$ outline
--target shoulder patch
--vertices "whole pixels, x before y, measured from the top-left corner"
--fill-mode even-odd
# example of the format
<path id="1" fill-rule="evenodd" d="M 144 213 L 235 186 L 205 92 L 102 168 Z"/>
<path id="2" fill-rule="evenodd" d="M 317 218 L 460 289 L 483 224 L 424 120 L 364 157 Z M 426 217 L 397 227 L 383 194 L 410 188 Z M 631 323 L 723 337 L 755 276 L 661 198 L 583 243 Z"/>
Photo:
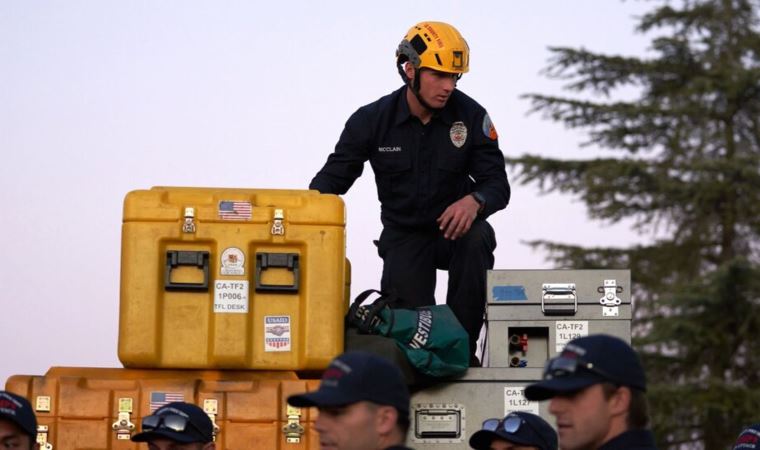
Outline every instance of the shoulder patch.
<path id="1" fill-rule="evenodd" d="M 492 140 L 495 140 L 499 137 L 488 113 L 486 113 L 483 120 L 482 128 L 484 135 Z"/>

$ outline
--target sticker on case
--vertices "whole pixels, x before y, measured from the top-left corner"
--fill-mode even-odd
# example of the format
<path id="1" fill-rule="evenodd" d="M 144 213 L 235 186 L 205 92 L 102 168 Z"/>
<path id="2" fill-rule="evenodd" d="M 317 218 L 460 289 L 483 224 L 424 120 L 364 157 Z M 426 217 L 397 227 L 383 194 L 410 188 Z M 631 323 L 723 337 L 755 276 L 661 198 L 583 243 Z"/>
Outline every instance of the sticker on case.
<path id="1" fill-rule="evenodd" d="M 214 284 L 214 313 L 248 313 L 249 282 L 247 280 L 217 280 Z"/>
<path id="2" fill-rule="evenodd" d="M 291 323 L 290 316 L 265 316 L 264 333 L 265 352 L 287 352 L 291 351 Z"/>
<path id="3" fill-rule="evenodd" d="M 539 414 L 539 403 L 536 401 L 530 401 L 525 398 L 524 393 L 524 387 L 518 386 L 507 386 L 504 388 L 505 392 L 504 403 L 505 407 L 504 412 L 505 416 L 512 412 L 528 412 L 537 415 Z"/>
<path id="4" fill-rule="evenodd" d="M 237 276 L 244 275 L 245 271 L 245 255 L 241 249 L 235 247 L 231 247 L 223 250 L 221 257 L 221 275 L 232 276 Z"/>
<path id="5" fill-rule="evenodd" d="M 252 216 L 252 206 L 251 202 L 243 201 L 225 200 L 219 202 L 218 211 L 219 218 L 223 220 L 250 220 Z"/>
<path id="6" fill-rule="evenodd" d="M 555 324 L 555 344 L 556 342 L 555 350 L 557 353 L 561 353 L 567 343 L 576 338 L 588 336 L 589 332 L 588 321 L 557 321 Z"/>

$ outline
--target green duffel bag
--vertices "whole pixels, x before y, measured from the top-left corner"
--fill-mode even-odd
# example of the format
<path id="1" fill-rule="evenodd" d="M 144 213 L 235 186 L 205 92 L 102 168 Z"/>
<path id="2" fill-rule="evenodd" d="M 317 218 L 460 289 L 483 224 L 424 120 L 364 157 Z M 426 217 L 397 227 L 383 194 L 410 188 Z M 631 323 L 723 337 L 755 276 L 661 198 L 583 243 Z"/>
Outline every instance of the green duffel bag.
<path id="1" fill-rule="evenodd" d="M 469 368 L 469 336 L 451 310 L 447 305 L 435 305 L 410 309 L 392 308 L 399 300 L 394 294 L 388 294 L 375 290 L 367 290 L 358 295 L 350 307 L 347 318 L 348 326 L 356 327 L 360 333 L 376 334 L 393 338 L 398 346 L 406 355 L 409 361 L 419 372 L 432 377 L 444 377 L 460 375 Z M 381 296 L 368 306 L 361 305 L 374 292 Z"/>

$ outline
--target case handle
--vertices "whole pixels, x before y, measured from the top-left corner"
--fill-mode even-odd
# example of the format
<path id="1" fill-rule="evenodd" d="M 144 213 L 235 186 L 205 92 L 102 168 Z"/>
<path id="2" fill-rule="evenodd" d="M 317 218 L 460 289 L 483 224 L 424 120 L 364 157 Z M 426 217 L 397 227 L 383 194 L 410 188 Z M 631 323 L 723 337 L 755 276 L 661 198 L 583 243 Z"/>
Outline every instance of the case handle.
<path id="1" fill-rule="evenodd" d="M 544 283 L 542 286 L 541 309 L 545 316 L 571 316 L 576 314 L 578 309 L 578 301 L 576 291 L 576 287 L 574 283 Z"/>
<path id="2" fill-rule="evenodd" d="M 260 292 L 298 292 L 300 282 L 299 255 L 295 253 L 256 253 L 255 291 Z M 293 272 L 293 283 L 289 285 L 287 284 L 282 285 L 264 284 L 261 280 L 262 272 L 270 268 L 286 268 Z"/>
<path id="3" fill-rule="evenodd" d="M 166 255 L 165 278 L 165 290 L 170 291 L 208 291 L 209 279 L 209 251 L 167 251 Z M 171 277 L 172 270 L 180 266 L 195 266 L 203 271 L 203 281 L 199 283 L 187 282 L 172 282 Z"/>

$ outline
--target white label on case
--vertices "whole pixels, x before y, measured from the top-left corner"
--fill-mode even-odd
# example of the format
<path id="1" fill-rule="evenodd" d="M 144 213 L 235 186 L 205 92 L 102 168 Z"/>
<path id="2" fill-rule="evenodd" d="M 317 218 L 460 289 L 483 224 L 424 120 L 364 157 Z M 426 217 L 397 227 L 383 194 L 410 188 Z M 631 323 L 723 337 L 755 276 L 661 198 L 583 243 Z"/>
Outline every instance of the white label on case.
<path id="1" fill-rule="evenodd" d="M 555 338 L 556 345 L 555 352 L 560 353 L 568 342 L 576 338 L 587 336 L 589 332 L 588 321 L 555 321 L 556 340 Z"/>
<path id="2" fill-rule="evenodd" d="M 505 389 L 504 416 L 505 416 L 512 412 L 528 412 L 537 415 L 539 414 L 539 403 L 535 401 L 530 401 L 525 398 L 524 393 L 524 387 L 512 386 L 506 386 Z"/>
<path id="3" fill-rule="evenodd" d="M 287 352 L 291 351 L 291 323 L 290 316 L 265 316 L 264 330 L 265 352 Z"/>
<path id="4" fill-rule="evenodd" d="M 214 313 L 248 313 L 249 283 L 247 280 L 217 280 L 214 284 Z"/>

